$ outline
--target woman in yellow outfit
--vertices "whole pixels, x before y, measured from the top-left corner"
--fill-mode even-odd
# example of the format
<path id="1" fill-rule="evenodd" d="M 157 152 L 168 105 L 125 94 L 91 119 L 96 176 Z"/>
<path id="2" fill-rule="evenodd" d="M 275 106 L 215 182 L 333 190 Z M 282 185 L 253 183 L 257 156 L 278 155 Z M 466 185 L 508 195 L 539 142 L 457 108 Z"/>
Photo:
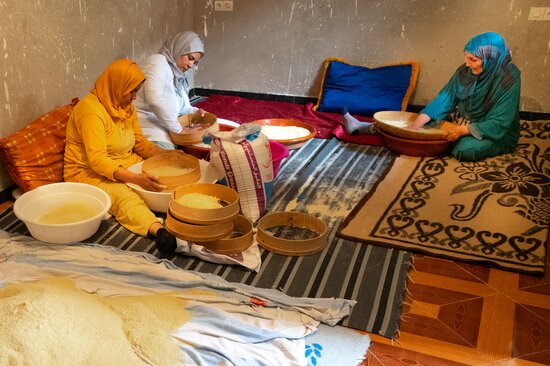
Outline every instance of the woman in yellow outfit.
<path id="1" fill-rule="evenodd" d="M 140 196 L 124 183 L 130 182 L 152 191 L 162 191 L 162 186 L 158 184 L 157 177 L 143 173 L 137 174 L 127 170 L 130 166 L 156 154 L 170 152 L 158 147 L 144 137 L 140 128 L 133 102 L 139 89 L 145 81 L 145 77 L 135 62 L 122 58 L 109 65 L 97 80 L 91 92 L 76 105 L 70 116 L 66 132 L 66 144 L 64 158 L 64 180 L 69 181 L 87 183 L 97 186 L 108 193 L 112 201 L 110 213 L 115 216 L 116 220 L 131 231 L 143 236 L 147 235 L 156 237 L 157 248 L 162 251 L 173 251 L 176 246 L 175 238 L 164 229 L 158 219 L 150 210 Z"/>

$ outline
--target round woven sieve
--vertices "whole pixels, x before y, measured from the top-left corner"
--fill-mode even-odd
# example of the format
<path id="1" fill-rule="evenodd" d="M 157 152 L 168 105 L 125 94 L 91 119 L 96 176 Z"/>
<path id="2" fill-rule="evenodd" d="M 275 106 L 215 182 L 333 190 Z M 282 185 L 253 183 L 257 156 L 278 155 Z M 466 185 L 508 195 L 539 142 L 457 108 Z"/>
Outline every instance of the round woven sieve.
<path id="1" fill-rule="evenodd" d="M 258 221 L 257 230 L 257 239 L 260 245 L 265 249 L 278 254 L 293 256 L 299 256 L 313 254 L 319 252 L 326 246 L 327 238 L 327 226 L 323 221 L 309 214 L 294 212 L 275 212 L 264 216 Z M 305 229 L 316 234 L 316 237 L 301 239 L 290 239 L 274 236 L 269 230 L 278 227 L 293 229 Z"/>
<path id="2" fill-rule="evenodd" d="M 441 123 L 438 123 L 432 126 L 426 126 L 416 130 L 408 129 L 410 128 L 399 127 L 398 124 L 405 123 L 412 123 L 418 115 L 417 113 L 397 111 L 384 111 L 375 113 L 373 117 L 376 121 L 378 126 L 381 130 L 391 134 L 392 135 L 404 138 L 416 140 L 444 140 L 444 132 L 441 128 Z"/>

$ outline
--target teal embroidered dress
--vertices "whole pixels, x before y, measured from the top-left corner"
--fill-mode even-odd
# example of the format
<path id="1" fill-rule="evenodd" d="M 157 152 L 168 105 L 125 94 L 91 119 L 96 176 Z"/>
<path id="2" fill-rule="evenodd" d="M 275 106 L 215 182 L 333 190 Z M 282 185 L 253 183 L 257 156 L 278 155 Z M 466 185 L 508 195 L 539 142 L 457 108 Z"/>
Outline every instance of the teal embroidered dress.
<path id="1" fill-rule="evenodd" d="M 453 146 L 452 153 L 457 159 L 467 161 L 477 161 L 489 157 L 511 152 L 517 145 L 520 133 L 519 116 L 520 84 L 520 70 L 512 63 L 509 50 L 504 40 L 498 33 L 488 32 L 477 35 L 466 44 L 464 50 L 483 60 L 483 71 L 478 75 L 474 75 L 466 64 L 461 65 L 433 101 L 422 111 L 435 121 L 443 119 L 462 118 L 471 122 L 468 126 L 470 135 L 461 137 Z"/>

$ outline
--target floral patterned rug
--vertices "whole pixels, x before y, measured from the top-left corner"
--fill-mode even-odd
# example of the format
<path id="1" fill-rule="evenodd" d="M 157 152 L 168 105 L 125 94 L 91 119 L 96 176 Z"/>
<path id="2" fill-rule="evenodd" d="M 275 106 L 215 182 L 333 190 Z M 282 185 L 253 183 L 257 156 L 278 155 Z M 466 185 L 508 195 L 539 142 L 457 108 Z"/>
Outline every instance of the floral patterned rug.
<path id="1" fill-rule="evenodd" d="M 550 121 L 522 121 L 522 132 L 519 145 L 514 152 L 478 162 L 460 162 L 449 156 L 419 158 L 407 156 L 398 157 L 382 179 L 361 201 L 339 227 L 338 236 L 371 244 L 393 247 L 451 259 L 474 262 L 513 271 L 534 274 L 543 274 L 545 269 L 546 244 L 548 240 L 550 215 Z"/>

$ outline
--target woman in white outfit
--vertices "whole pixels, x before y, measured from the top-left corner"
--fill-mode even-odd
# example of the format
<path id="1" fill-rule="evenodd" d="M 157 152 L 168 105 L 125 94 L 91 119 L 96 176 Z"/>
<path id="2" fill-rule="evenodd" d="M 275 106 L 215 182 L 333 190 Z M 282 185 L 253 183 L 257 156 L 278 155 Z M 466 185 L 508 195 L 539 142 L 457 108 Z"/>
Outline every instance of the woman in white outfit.
<path id="1" fill-rule="evenodd" d="M 150 56 L 143 60 L 139 65 L 146 77 L 146 81 L 140 91 L 134 104 L 138 113 L 138 118 L 143 134 L 151 141 L 160 147 L 167 149 L 177 149 L 171 140 L 168 132 L 180 133 L 183 129 L 178 120 L 179 116 L 196 112 L 198 108 L 191 106 L 188 94 L 189 88 L 188 77 L 204 54 L 204 44 L 199 35 L 190 31 L 186 31 L 177 34 L 165 40 L 158 53 Z"/>

